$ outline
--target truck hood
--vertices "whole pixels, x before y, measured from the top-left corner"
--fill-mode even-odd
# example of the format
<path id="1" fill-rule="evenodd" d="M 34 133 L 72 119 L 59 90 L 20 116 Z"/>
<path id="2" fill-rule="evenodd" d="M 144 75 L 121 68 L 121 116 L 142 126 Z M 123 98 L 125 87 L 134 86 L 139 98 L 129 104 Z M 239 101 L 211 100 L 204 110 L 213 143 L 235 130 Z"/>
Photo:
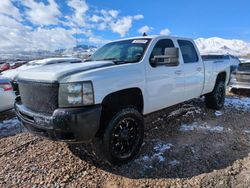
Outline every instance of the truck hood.
<path id="1" fill-rule="evenodd" d="M 20 72 L 26 70 L 33 68 L 39 67 L 40 65 L 31 66 L 29 65 L 23 65 L 15 69 L 8 70 L 4 72 L 3 71 L 3 75 L 11 80 L 16 80 L 17 77 Z"/>
<path id="2" fill-rule="evenodd" d="M 104 67 L 116 65 L 111 61 L 92 61 L 90 62 L 74 63 L 70 63 L 56 64 L 43 66 L 36 68 L 34 68 L 20 72 L 18 76 L 18 80 L 26 80 L 44 82 L 56 82 L 65 77 L 77 73 L 87 71 Z"/>

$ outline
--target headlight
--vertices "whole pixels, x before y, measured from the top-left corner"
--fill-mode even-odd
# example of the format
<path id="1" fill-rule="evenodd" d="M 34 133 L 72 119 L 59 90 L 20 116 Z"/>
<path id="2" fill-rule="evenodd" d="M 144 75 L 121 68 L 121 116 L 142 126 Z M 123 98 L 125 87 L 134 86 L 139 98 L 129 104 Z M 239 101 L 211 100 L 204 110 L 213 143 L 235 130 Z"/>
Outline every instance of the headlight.
<path id="1" fill-rule="evenodd" d="M 79 106 L 90 105 L 94 104 L 94 95 L 93 86 L 91 82 L 79 82 L 75 83 L 72 83 L 60 84 L 59 89 L 59 107 L 75 107 Z"/>

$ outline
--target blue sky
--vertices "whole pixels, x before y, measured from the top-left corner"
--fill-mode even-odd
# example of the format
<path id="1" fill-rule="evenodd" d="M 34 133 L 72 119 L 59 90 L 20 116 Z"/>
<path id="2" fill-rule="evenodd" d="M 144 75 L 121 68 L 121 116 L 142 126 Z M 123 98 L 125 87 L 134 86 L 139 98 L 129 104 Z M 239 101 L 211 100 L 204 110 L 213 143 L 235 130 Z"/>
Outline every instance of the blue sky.
<path id="1" fill-rule="evenodd" d="M 118 9 L 124 14 L 135 14 L 139 13 L 144 15 L 144 19 L 140 22 L 137 22 L 131 30 L 130 35 L 136 35 L 137 28 L 146 25 L 150 26 L 154 28 L 151 34 L 158 34 L 161 29 L 166 28 L 170 28 L 172 35 L 186 36 L 194 38 L 203 37 L 214 37 L 214 36 L 226 38 L 233 38 L 246 40 L 250 40 L 250 20 L 249 22 L 250 14 L 250 0 L 244 0 L 239 1 L 235 0 L 172 0 L 168 1 L 164 0 L 159 0 L 155 1 L 149 0 L 136 0 L 138 1 L 128 0 L 120 1 L 110 0 L 101 1 L 95 0 L 89 2 L 99 7 Z"/>
<path id="2" fill-rule="evenodd" d="M 159 0 L 155 1 L 149 0 L 67 0 L 5 0 L 0 2 L 0 50 L 24 50 L 45 49 L 52 50 L 60 48 L 67 48 L 73 46 L 77 43 L 84 44 L 93 44 L 98 46 L 111 40 L 125 37 L 138 36 L 145 31 L 149 34 L 168 34 L 180 36 L 190 37 L 195 39 L 201 37 L 205 38 L 214 37 L 218 37 L 230 39 L 241 39 L 246 41 L 250 41 L 250 23 L 249 19 L 250 5 L 250 0 L 244 0 L 239 1 L 233 0 L 185 0 Z"/>

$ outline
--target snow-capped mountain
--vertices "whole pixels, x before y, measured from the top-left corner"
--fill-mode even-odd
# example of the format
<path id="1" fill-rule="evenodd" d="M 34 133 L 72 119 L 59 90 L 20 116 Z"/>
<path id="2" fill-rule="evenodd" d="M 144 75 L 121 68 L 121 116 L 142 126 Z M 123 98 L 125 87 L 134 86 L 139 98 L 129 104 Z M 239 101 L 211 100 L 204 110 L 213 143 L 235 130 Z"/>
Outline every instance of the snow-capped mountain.
<path id="1" fill-rule="evenodd" d="M 230 54 L 238 56 L 245 56 L 249 54 L 250 54 L 250 43 L 240 40 L 232 40 L 215 37 L 211 38 L 206 38 L 208 39 L 202 38 L 196 39 L 195 41 L 202 55 L 203 54 Z"/>

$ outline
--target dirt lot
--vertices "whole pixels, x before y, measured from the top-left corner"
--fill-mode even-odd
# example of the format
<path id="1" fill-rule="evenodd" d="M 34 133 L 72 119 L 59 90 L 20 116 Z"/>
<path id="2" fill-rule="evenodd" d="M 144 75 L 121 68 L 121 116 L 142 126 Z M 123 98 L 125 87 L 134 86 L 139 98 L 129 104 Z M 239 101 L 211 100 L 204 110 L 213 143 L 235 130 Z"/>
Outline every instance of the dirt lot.
<path id="1" fill-rule="evenodd" d="M 103 163 L 94 156 L 88 146 L 80 145 L 69 145 L 62 143 L 52 142 L 31 135 L 27 133 L 20 133 L 15 136 L 8 136 L 8 134 L 0 134 L 1 139 L 0 142 L 0 187 L 119 187 L 250 187 L 250 98 L 246 97 L 232 96 L 227 96 L 225 108 L 217 112 L 205 108 L 202 99 L 196 99 L 156 113 L 146 117 L 146 132 L 143 146 L 138 157 L 133 161 L 123 166 L 111 167 Z M 12 115 L 12 111 L 7 115 L 2 115 L 0 121 L 0 127 L 5 127 L 6 133 L 6 122 L 10 124 L 16 123 L 11 134 L 20 132 L 18 121 Z"/>

